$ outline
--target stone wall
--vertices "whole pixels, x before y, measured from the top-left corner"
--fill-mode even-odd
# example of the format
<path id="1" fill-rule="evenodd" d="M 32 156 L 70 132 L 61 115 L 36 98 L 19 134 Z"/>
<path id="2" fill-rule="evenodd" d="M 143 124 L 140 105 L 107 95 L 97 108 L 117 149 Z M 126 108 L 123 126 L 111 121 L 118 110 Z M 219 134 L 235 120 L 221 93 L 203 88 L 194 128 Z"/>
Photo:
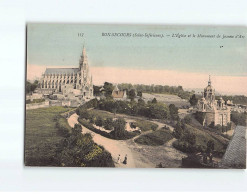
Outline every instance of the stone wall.
<path id="1" fill-rule="evenodd" d="M 45 101 L 40 103 L 26 104 L 26 110 L 35 109 L 47 107 L 49 107 L 49 101 Z"/>

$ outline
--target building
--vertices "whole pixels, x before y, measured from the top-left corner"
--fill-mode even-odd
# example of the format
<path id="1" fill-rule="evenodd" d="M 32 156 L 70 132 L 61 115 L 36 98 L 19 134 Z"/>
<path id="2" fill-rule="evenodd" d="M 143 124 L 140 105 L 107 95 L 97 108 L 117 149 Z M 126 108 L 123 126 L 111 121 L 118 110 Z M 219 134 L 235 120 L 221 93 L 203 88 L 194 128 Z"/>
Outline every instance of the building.
<path id="1" fill-rule="evenodd" d="M 118 86 L 116 85 L 112 92 L 112 95 L 113 99 L 120 100 L 127 100 L 127 95 L 126 90 L 119 90 Z"/>
<path id="2" fill-rule="evenodd" d="M 85 47 L 83 47 L 82 55 L 81 56 L 79 62 L 79 68 L 46 68 L 45 72 L 42 76 L 40 83 L 40 87 L 39 92 L 43 94 L 43 95 L 58 94 L 58 97 L 62 97 L 66 99 L 77 99 L 80 101 L 89 99 L 93 98 L 93 85 L 92 76 L 89 75 L 89 67 L 88 60 Z"/>
<path id="3" fill-rule="evenodd" d="M 225 126 L 230 122 L 230 116 L 231 112 L 229 107 L 225 104 L 225 102 L 222 98 L 222 97 L 218 100 L 215 99 L 215 89 L 213 89 L 210 78 L 210 75 L 209 77 L 208 86 L 205 88 L 203 93 L 202 94 L 202 98 L 198 101 L 197 110 L 200 113 L 204 113 L 203 121 L 202 122 L 204 126 L 208 126 L 213 124 L 214 126 L 218 125 Z"/>

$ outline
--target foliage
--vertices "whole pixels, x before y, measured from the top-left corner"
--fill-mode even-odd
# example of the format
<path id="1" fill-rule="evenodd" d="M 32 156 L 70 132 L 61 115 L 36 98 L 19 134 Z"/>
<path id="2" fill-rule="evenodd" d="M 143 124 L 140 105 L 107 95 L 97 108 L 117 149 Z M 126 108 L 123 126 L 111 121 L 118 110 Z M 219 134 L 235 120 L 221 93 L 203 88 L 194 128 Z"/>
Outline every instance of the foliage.
<path id="1" fill-rule="evenodd" d="M 104 126 L 103 125 L 104 120 L 103 119 L 101 116 L 97 116 L 95 121 L 95 125 L 96 125 L 100 127 Z"/>
<path id="2" fill-rule="evenodd" d="M 142 96 L 142 91 L 138 91 L 137 94 L 137 96 L 141 98 Z"/>
<path id="3" fill-rule="evenodd" d="M 129 90 L 134 89 L 139 92 L 146 93 L 154 93 L 167 94 L 178 95 L 180 98 L 189 100 L 192 94 L 192 92 L 184 91 L 182 87 L 183 86 L 177 86 L 159 85 L 150 85 L 138 84 L 134 85 L 127 83 L 121 83 L 123 84 L 118 84 L 119 89 L 125 89 L 129 91 Z"/>
<path id="4" fill-rule="evenodd" d="M 76 125 L 73 129 L 69 126 L 66 119 L 60 115 L 63 113 L 71 111 L 71 108 L 57 107 L 49 107 L 47 108 L 43 108 L 32 110 L 27 110 L 26 115 L 25 147 L 25 165 L 34 166 L 98 166 L 96 167 L 104 166 L 108 167 L 110 166 L 114 166 L 111 155 L 100 146 L 94 143 L 90 134 L 82 134 L 81 132 L 82 130 L 80 125 Z M 99 146 L 101 149 L 101 153 L 95 152 Z"/>
<path id="5" fill-rule="evenodd" d="M 103 87 L 105 91 L 105 94 L 106 98 L 112 98 L 112 92 L 114 88 L 113 84 L 108 82 L 105 82 Z"/>
<path id="6" fill-rule="evenodd" d="M 160 102 L 154 103 L 149 102 L 147 105 L 142 99 L 138 99 L 138 103 L 136 103 L 136 101 L 127 102 L 129 101 L 120 101 L 122 100 L 115 101 L 111 99 L 102 99 L 98 101 L 96 109 L 105 110 L 114 113 L 121 113 L 129 115 L 137 115 L 152 118 L 161 119 L 165 119 L 169 117 L 169 110 L 166 105 Z"/>
<path id="7" fill-rule="evenodd" d="M 231 122 L 232 120 L 235 124 L 236 125 L 246 126 L 246 121 L 247 115 L 246 113 L 242 113 L 234 112 L 235 111 L 231 112 Z"/>
<path id="8" fill-rule="evenodd" d="M 182 126 L 182 125 L 181 121 L 178 121 L 175 127 L 173 133 L 173 135 L 176 139 L 180 139 L 182 137 L 184 129 Z"/>
<path id="9" fill-rule="evenodd" d="M 63 167 L 64 166 L 77 167 L 81 166 L 85 167 L 95 167 L 93 166 L 102 167 L 114 167 L 114 164 L 110 154 L 106 151 L 105 151 L 103 147 L 99 146 L 93 142 L 91 135 L 92 134 L 82 134 L 82 129 L 80 125 L 75 125 L 70 136 L 62 141 L 61 142 L 59 146 L 60 146 L 57 153 L 57 158 Z M 101 162 L 96 161 L 100 158 Z M 104 156 L 104 158 L 101 157 Z M 104 153 L 103 155 L 101 154 Z"/>
<path id="10" fill-rule="evenodd" d="M 126 132 L 125 128 L 126 122 L 123 118 L 119 118 L 114 121 L 113 126 L 114 130 L 110 133 L 116 137 L 122 137 L 125 132 Z"/>
<path id="11" fill-rule="evenodd" d="M 128 95 L 129 99 L 134 100 L 135 96 L 136 98 L 136 93 L 134 89 L 131 89 L 128 93 Z"/>
<path id="12" fill-rule="evenodd" d="M 146 131 L 151 130 L 155 131 L 158 127 L 158 125 L 152 122 L 150 122 L 146 120 L 136 120 L 135 122 L 131 123 L 133 126 L 133 128 L 138 127 L 139 127 L 141 131 L 145 132 Z"/>
<path id="13" fill-rule="evenodd" d="M 176 119 L 178 119 L 178 109 L 174 104 L 170 104 L 169 107 L 169 111 L 170 115 L 173 120 Z"/>
<path id="14" fill-rule="evenodd" d="M 34 92 L 34 90 L 38 87 L 39 83 L 38 80 L 35 80 L 32 84 L 30 81 L 26 81 L 26 94 L 28 94 L 32 92 Z"/>
<path id="15" fill-rule="evenodd" d="M 90 122 L 85 120 L 86 119 L 79 118 L 78 120 L 80 123 L 81 124 L 85 127 L 96 133 L 108 138 L 113 139 L 120 140 L 124 140 L 132 138 L 139 134 L 140 134 L 140 133 L 136 131 L 132 132 L 125 131 L 121 134 L 116 133 L 112 133 L 113 131 L 110 133 L 108 133 L 104 131 L 102 131 L 94 127 Z"/>
<path id="16" fill-rule="evenodd" d="M 31 110 L 26 110 L 26 117 L 25 140 L 25 165 L 34 166 L 56 166 L 57 164 L 55 156 L 56 154 L 57 145 L 63 138 L 58 130 L 56 126 L 56 120 L 54 120 L 56 116 L 62 113 L 70 110 L 69 108 L 59 107 L 54 106 L 54 107 L 43 108 Z"/>
<path id="17" fill-rule="evenodd" d="M 101 88 L 102 87 L 98 86 L 93 85 L 93 92 L 94 96 L 100 96 L 101 94 L 100 90 Z"/>
<path id="18" fill-rule="evenodd" d="M 198 101 L 198 99 L 194 93 L 189 100 L 189 101 L 191 105 L 192 106 L 193 106 L 197 105 Z"/>
<path id="19" fill-rule="evenodd" d="M 154 104 L 157 103 L 157 99 L 156 98 L 152 98 L 154 99 L 150 102 Z"/>
<path id="20" fill-rule="evenodd" d="M 146 134 L 140 136 L 134 140 L 136 143 L 144 145 L 157 146 L 165 144 L 167 142 L 173 138 L 173 137 L 170 131 L 168 130 L 158 130 L 150 133 Z"/>
<path id="21" fill-rule="evenodd" d="M 206 113 L 204 112 L 198 112 L 198 110 L 195 114 L 195 117 L 199 123 L 203 125 L 203 121 L 205 120 Z"/>
<path id="22" fill-rule="evenodd" d="M 207 147 L 206 152 L 208 153 L 212 153 L 214 150 L 214 141 L 213 140 L 209 140 L 207 143 Z"/>
<path id="23" fill-rule="evenodd" d="M 199 129 L 188 124 L 180 124 L 181 125 L 177 125 L 181 128 L 181 133 L 179 138 L 173 144 L 174 147 L 183 152 L 193 153 L 194 152 L 206 152 L 207 148 L 207 144 L 211 139 L 214 143 L 214 151 L 218 154 L 223 155 L 226 149 L 226 143 L 224 139 L 220 139 L 215 137 L 204 130 L 203 129 Z M 176 127 L 174 130 L 175 131 Z"/>
<path id="24" fill-rule="evenodd" d="M 68 137 L 71 132 L 71 128 L 68 123 L 66 119 L 67 118 L 62 117 L 61 115 L 57 115 L 54 120 L 56 121 L 56 127 L 58 130 L 59 135 L 63 136 L 64 137 Z"/>
<path id="25" fill-rule="evenodd" d="M 26 104 L 31 104 L 44 102 L 46 100 L 44 99 L 33 99 L 33 101 L 32 101 L 29 99 L 30 100 L 26 100 Z"/>
<path id="26" fill-rule="evenodd" d="M 103 124 L 104 128 L 108 130 L 112 130 L 113 128 L 113 118 L 108 117 L 108 118 L 105 119 Z"/>
<path id="27" fill-rule="evenodd" d="M 190 115 L 186 115 L 183 119 L 183 122 L 187 124 L 190 124 L 192 120 L 192 117 Z"/>
<path id="28" fill-rule="evenodd" d="M 247 105 L 247 97 L 243 95 L 228 96 L 224 95 L 226 96 L 222 96 L 222 97 L 225 101 L 229 100 L 233 101 L 233 104 L 236 104 Z M 217 96 L 216 98 L 218 98 Z"/>

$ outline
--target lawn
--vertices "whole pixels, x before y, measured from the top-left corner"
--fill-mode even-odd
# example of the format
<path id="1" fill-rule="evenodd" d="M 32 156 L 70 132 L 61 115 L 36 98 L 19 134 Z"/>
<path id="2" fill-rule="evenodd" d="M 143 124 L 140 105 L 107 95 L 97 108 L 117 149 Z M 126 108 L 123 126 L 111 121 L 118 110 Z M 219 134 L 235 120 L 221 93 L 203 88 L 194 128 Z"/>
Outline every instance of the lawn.
<path id="1" fill-rule="evenodd" d="M 47 108 L 43 108 L 31 110 L 26 110 L 26 118 L 25 141 L 25 165 L 50 165 L 50 166 L 54 165 L 54 158 L 57 147 L 56 145 L 63 137 L 59 135 L 56 126 L 55 116 L 68 111 L 72 108 L 56 107 L 49 107 Z"/>
<path id="2" fill-rule="evenodd" d="M 140 128 L 141 131 L 143 132 L 151 130 L 156 130 L 158 127 L 158 125 L 152 122 L 145 120 L 135 120 L 135 122 L 133 122 L 133 125 Z"/>
<path id="3" fill-rule="evenodd" d="M 153 146 L 157 146 L 165 144 L 167 142 L 173 138 L 172 133 L 168 130 L 161 129 L 142 135 L 141 135 L 137 138 L 134 141 L 139 144 Z"/>

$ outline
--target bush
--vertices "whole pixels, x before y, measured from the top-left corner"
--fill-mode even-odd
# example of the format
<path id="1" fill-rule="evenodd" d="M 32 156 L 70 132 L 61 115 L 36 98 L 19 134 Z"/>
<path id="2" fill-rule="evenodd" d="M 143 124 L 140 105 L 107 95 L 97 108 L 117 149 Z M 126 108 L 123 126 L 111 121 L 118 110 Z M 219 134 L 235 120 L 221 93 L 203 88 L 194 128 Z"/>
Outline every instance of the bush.
<path id="1" fill-rule="evenodd" d="M 124 140 L 132 138 L 141 133 L 137 131 L 130 132 L 126 131 L 124 131 L 122 135 L 117 135 L 119 134 L 112 133 L 113 131 L 111 133 L 108 133 L 104 131 L 102 131 L 96 128 L 89 122 L 84 119 L 80 119 L 79 117 L 78 121 L 85 127 L 96 133 L 108 138 L 113 139 L 120 140 Z"/>
<path id="2" fill-rule="evenodd" d="M 189 115 L 186 115 L 183 120 L 185 122 L 183 123 L 190 124 L 192 120 L 192 117 Z"/>
<path id="3" fill-rule="evenodd" d="M 104 120 L 104 125 L 103 123 L 104 128 L 108 130 L 112 130 L 113 128 L 113 118 L 106 118 L 106 120 Z"/>
<path id="4" fill-rule="evenodd" d="M 140 136 L 134 140 L 136 143 L 144 145 L 157 146 L 165 144 L 167 142 L 173 138 L 173 137 L 170 131 L 164 130 L 159 130 L 143 135 Z"/>
<path id="5" fill-rule="evenodd" d="M 56 126 L 58 130 L 59 135 L 64 137 L 68 137 L 71 132 L 71 128 L 68 124 L 67 120 L 63 117 L 59 115 L 57 115 L 54 120 L 56 121 Z"/>
<path id="6" fill-rule="evenodd" d="M 197 122 L 201 122 L 199 123 L 203 125 L 203 120 L 204 122 L 206 113 L 202 112 L 196 112 L 195 114 L 195 118 L 199 121 Z"/>
<path id="7" fill-rule="evenodd" d="M 246 122 L 247 114 L 245 113 L 231 112 L 231 121 L 233 121 L 236 125 L 245 126 L 246 126 Z"/>
<path id="8" fill-rule="evenodd" d="M 158 125 L 152 122 L 150 122 L 146 120 L 136 120 L 135 122 L 131 123 L 131 128 L 134 128 L 139 127 L 141 131 L 145 132 L 146 131 L 151 130 L 155 131 L 158 127 Z"/>

